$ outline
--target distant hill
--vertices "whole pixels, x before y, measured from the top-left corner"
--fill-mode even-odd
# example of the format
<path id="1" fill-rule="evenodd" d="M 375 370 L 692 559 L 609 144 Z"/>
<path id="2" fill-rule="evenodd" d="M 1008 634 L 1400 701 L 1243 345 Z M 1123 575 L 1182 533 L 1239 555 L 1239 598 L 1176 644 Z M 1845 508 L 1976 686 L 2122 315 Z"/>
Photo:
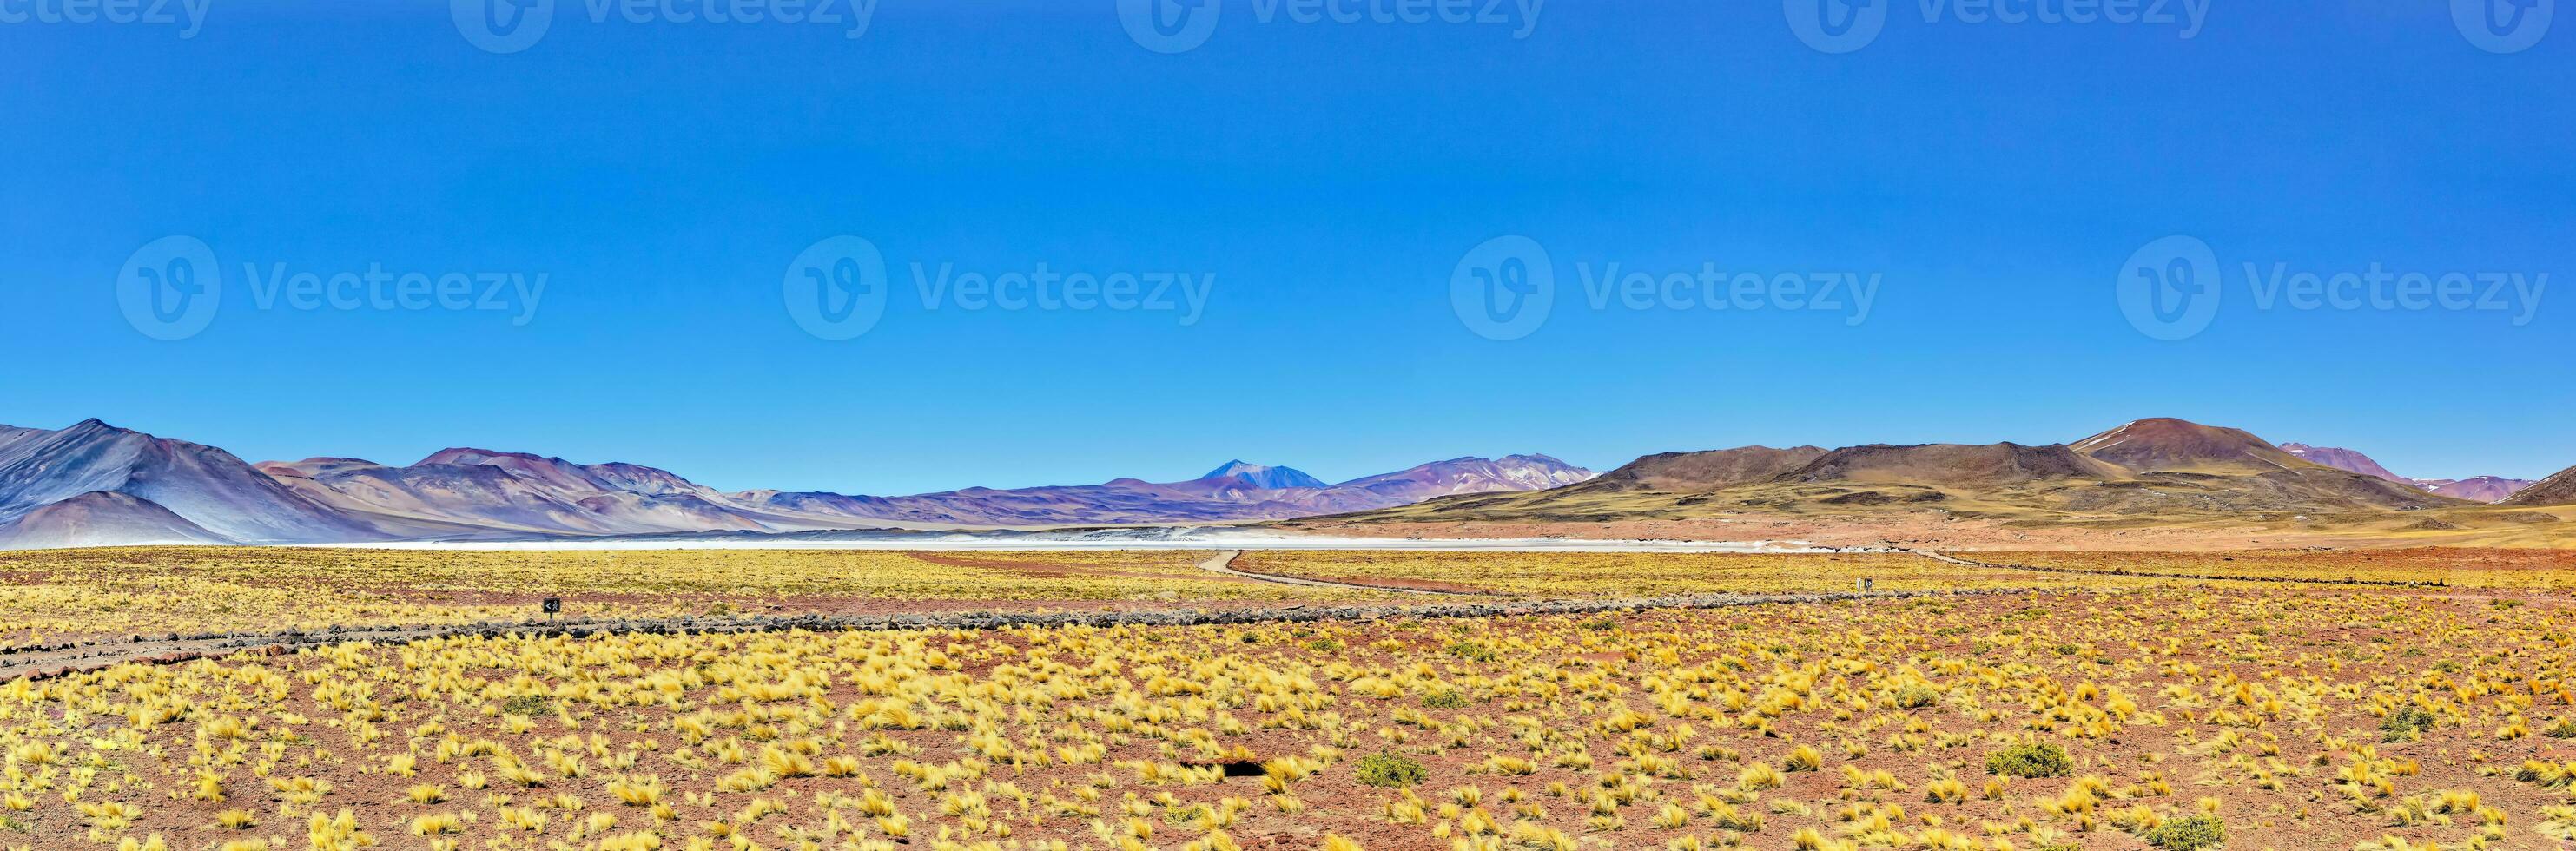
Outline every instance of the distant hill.
<path id="1" fill-rule="evenodd" d="M 1324 482 L 1303 472 L 1292 468 L 1251 464 L 1240 460 L 1231 460 L 1203 476 L 1201 480 L 1227 478 L 1239 479 L 1256 488 L 1279 490 L 1298 488 L 1323 488 L 1329 486 Z"/>
<path id="2" fill-rule="evenodd" d="M 2539 482 L 2504 501 L 2504 505 L 2521 506 L 2576 506 L 2576 468 L 2570 468 Z"/>
<path id="3" fill-rule="evenodd" d="M 2136 421 L 2072 443 L 2071 450 L 2130 471 L 2223 474 L 2259 474 L 2325 465 L 2307 461 L 2240 429 L 2208 426 L 2172 418 L 2155 418 Z"/>
<path id="4" fill-rule="evenodd" d="M 2389 470 L 2367 455 L 2351 449 L 2312 446 L 2298 443 L 2282 444 L 2282 449 L 2300 458 L 2344 470 L 2417 487 L 2442 496 L 2480 503 L 2497 503 L 2536 483 L 2531 481 L 2491 476 L 2481 476 L 2464 479 L 2420 479 L 2401 476 Z"/>
<path id="5" fill-rule="evenodd" d="M 1937 444 L 1908 446 L 1874 445 L 1837 449 L 1777 478 L 1779 482 L 1816 483 L 1896 484 L 1977 489 L 2044 481 L 2113 478 L 2120 471 L 2061 445 L 2038 447 L 2001 443 L 1988 445 Z"/>
<path id="6" fill-rule="evenodd" d="M 2474 478 L 2436 483 L 2423 483 L 2430 485 L 2433 493 L 2448 497 L 2483 503 L 2498 503 L 2540 483 L 2535 481 L 2514 479 L 2491 476 L 2482 476 Z"/>
<path id="7" fill-rule="evenodd" d="M 311 501 L 221 449 L 119 429 L 93 418 L 58 431 L 12 428 L 0 437 L 0 507 L 0 522 L 16 521 L 43 508 L 95 493 L 120 494 L 134 501 L 93 499 L 53 517 L 126 515 L 140 521 L 158 518 L 146 505 L 166 510 L 220 539 L 248 543 L 290 543 L 381 540 L 381 531 Z"/>
<path id="8" fill-rule="evenodd" d="M 1327 486 L 1293 469 L 1230 462 L 1198 480 L 1158 483 L 1126 478 L 1098 485 L 1041 487 L 1006 490 L 983 488 L 877 499 L 869 505 L 837 509 L 921 524 L 1006 527 L 1113 523 L 1132 524 L 1277 519 L 1388 508 L 1449 495 L 1535 490 L 1587 481 L 1595 474 L 1544 455 L 1513 455 L 1501 459 L 1457 458 Z M 816 507 L 835 502 L 829 495 L 795 494 L 739 494 L 761 505 Z M 1291 487 L 1265 487 L 1260 482 L 1308 481 L 1316 484 Z"/>
<path id="9" fill-rule="evenodd" d="M 0 524 L 0 547 L 19 549 L 40 549 L 82 546 L 99 540 L 138 544 L 220 544 L 226 540 L 150 501 L 120 492 L 94 491 L 51 503 Z"/>
<path id="10" fill-rule="evenodd" d="M 1593 472 L 1546 455 L 1518 454 L 1496 459 L 1464 457 L 1425 464 L 1405 470 L 1356 479 L 1325 488 L 1334 501 L 1399 506 L 1450 495 L 1535 491 L 1576 484 L 1596 478 Z"/>
<path id="11" fill-rule="evenodd" d="M 1590 482 L 1538 492 L 1436 499 L 1405 507 L 1327 518 L 1348 521 L 1590 522 L 1713 516 L 1728 514 L 1841 515 L 1922 511 L 2029 522 L 2107 521 L 2158 522 L 2195 518 L 2403 511 L 2467 505 L 2411 486 L 2308 461 L 2243 430 L 2148 418 L 2062 445 L 1981 444 L 1869 445 L 1830 450 L 1750 448 L 1647 456 Z"/>
<path id="12" fill-rule="evenodd" d="M 2416 484 L 2416 481 L 2395 474 L 2367 455 L 2354 450 L 2334 447 L 2317 447 L 2295 442 L 2281 444 L 2281 449 L 2299 458 L 2331 467 L 2400 483 Z"/>
<path id="13" fill-rule="evenodd" d="M 1199 479 L 1159 484 L 1124 478 L 1099 485 L 1000 490 L 985 488 L 895 497 L 769 491 L 721 492 L 659 468 L 627 463 L 584 464 L 536 454 L 463 447 L 441 450 L 405 467 L 340 456 L 250 465 L 220 449 L 118 429 L 92 419 L 60 431 L 0 426 L 0 548 L 163 543 L 350 543 L 396 540 L 492 540 L 704 532 L 792 532 L 876 528 L 936 528 L 1233 522 L 1379 509 L 1447 495 L 1540 489 L 1587 481 L 1594 474 L 1542 455 L 1452 459 L 1333 485 L 1291 468 L 1231 461 Z"/>
<path id="14" fill-rule="evenodd" d="M 1648 455 L 1607 473 L 1598 480 L 1599 485 L 1621 489 L 1706 490 L 1771 480 L 1801 468 L 1827 454 L 1828 450 L 1812 446 L 1775 449 L 1758 445 L 1733 449 Z"/>

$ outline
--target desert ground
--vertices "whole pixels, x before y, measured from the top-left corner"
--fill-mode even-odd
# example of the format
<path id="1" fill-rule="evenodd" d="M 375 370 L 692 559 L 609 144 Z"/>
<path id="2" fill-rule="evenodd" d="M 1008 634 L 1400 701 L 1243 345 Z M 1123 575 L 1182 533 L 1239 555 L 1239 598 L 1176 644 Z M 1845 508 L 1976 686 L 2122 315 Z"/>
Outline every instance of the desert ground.
<path id="1" fill-rule="evenodd" d="M 2576 560 L 2550 550 L 2417 549 L 1768 553 L 1275 550 L 1228 551 L 467 550 L 140 548 L 0 553 L 0 849 L 1174 849 L 2553 848 L 2576 835 L 2576 694 L 2569 685 Z M 210 633 L 277 642 L 227 653 L 115 653 Z M 809 628 L 800 618 L 912 619 L 905 628 Z M 109 654 L 75 666 L 25 664 L 66 649 Z M 343 640 L 332 629 L 402 629 L 396 640 Z"/>

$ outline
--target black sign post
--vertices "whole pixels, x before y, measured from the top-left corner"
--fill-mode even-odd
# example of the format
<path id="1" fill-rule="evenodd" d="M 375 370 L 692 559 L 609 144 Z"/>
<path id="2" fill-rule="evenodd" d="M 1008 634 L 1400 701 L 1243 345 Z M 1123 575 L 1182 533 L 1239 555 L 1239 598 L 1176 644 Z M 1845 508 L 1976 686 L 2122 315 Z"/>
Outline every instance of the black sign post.
<path id="1" fill-rule="evenodd" d="M 561 610 L 561 602 L 560 598 L 549 597 L 542 600 L 542 610 L 548 617 L 548 621 L 553 621 L 555 617 Z"/>

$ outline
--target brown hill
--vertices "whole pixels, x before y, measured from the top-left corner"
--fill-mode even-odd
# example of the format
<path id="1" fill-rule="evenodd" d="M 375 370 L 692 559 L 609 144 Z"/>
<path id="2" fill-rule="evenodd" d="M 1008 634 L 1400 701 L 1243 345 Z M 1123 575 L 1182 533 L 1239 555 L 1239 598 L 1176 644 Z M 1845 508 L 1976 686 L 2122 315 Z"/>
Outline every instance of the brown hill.
<path id="1" fill-rule="evenodd" d="M 1589 522 L 1733 515 L 1846 516 L 1917 512 L 2038 524 L 2072 522 L 2141 525 L 2211 522 L 2262 516 L 2363 515 L 2469 505 L 2403 484 L 2306 461 L 2245 431 L 2167 419 L 2146 419 L 2067 445 L 1982 444 L 1870 445 L 1826 451 L 1768 478 L 1762 475 L 1815 451 L 1760 448 L 1646 456 L 1593 482 L 1536 492 L 1429 501 L 1420 505 L 1342 516 L 1357 521 Z"/>
<path id="2" fill-rule="evenodd" d="M 1810 446 L 1777 449 L 1760 445 L 1732 449 L 1695 452 L 1674 452 L 1645 456 L 1575 488 L 1685 492 L 1705 491 L 1772 480 L 1828 454 L 1826 449 Z"/>
<path id="3" fill-rule="evenodd" d="M 2325 465 L 2304 460 L 2252 434 L 2238 429 L 2207 426 L 2171 418 L 2153 418 L 2136 421 L 2071 444 L 2073 451 L 2137 472 L 2171 472 L 2257 474 Z"/>
<path id="4" fill-rule="evenodd" d="M 2563 506 L 2576 505 L 2576 468 L 2570 468 L 2521 491 L 2500 504 L 2512 506 Z"/>
<path id="5" fill-rule="evenodd" d="M 1907 446 L 1873 445 L 1838 449 L 1778 478 L 1785 483 L 1847 482 L 1979 489 L 2035 482 L 2075 479 L 2106 480 L 2125 478 L 2123 471 L 2080 455 L 2063 445 L 2035 447 L 2006 442 L 1986 445 L 1936 444 Z"/>

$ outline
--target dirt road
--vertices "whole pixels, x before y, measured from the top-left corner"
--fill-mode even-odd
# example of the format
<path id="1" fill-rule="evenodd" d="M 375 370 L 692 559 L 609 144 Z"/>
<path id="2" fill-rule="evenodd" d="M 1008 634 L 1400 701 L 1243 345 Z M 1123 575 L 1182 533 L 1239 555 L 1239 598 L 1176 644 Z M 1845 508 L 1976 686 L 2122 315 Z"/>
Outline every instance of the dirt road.
<path id="1" fill-rule="evenodd" d="M 1231 565 L 1245 553 L 1241 550 L 1224 550 L 1199 565 L 1204 570 L 1232 577 L 1292 586 L 1345 589 L 1406 594 L 1469 597 L 1509 596 L 1490 592 L 1457 591 L 1339 582 L 1247 572 L 1235 569 Z"/>

